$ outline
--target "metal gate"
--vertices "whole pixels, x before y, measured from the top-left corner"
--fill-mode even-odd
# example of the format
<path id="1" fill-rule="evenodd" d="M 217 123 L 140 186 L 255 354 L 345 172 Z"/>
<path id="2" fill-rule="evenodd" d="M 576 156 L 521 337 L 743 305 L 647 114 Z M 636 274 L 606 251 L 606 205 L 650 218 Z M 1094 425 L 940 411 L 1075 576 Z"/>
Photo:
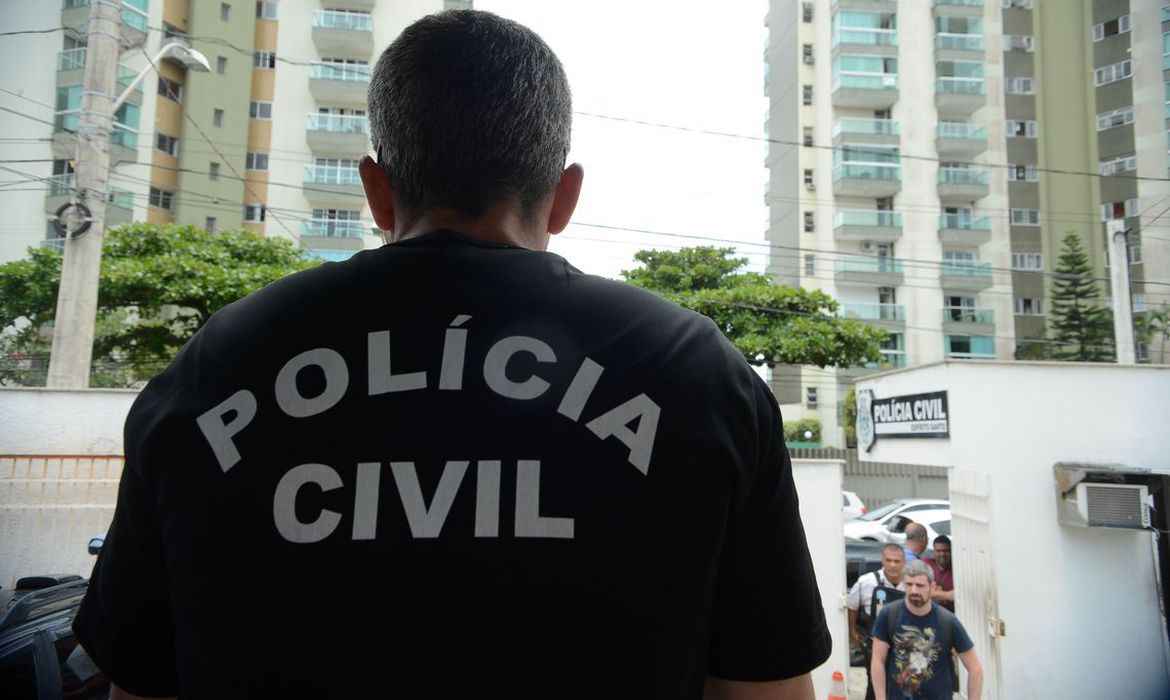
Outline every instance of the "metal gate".
<path id="1" fill-rule="evenodd" d="M 956 469 L 952 471 L 950 480 L 953 562 L 956 596 L 956 613 L 974 642 L 976 652 L 984 668 L 983 697 L 989 700 L 1001 700 L 1001 640 L 1006 634 L 1005 625 L 999 617 L 991 532 L 990 474 Z M 961 695 L 966 698 L 966 672 L 961 670 Z"/>

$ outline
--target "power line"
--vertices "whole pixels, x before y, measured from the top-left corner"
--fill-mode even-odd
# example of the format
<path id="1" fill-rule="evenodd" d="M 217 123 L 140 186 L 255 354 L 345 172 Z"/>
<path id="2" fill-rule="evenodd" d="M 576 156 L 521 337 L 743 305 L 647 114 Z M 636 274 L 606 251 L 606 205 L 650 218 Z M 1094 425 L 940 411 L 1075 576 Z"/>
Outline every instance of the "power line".
<path id="1" fill-rule="evenodd" d="M 63 31 L 65 27 L 57 27 L 38 30 L 25 30 L 4 32 L 0 32 L 0 37 L 30 35 L 41 35 L 53 33 L 59 31 Z"/>

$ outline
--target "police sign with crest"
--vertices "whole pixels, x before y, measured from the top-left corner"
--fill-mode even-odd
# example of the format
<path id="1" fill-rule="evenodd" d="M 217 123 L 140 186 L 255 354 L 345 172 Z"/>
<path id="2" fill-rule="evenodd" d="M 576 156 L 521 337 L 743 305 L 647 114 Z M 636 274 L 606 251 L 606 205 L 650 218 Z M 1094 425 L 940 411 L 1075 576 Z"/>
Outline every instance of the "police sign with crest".
<path id="1" fill-rule="evenodd" d="M 871 390 L 857 391 L 857 407 L 856 430 L 858 446 L 866 452 L 870 452 L 878 437 L 895 438 L 949 438 L 949 409 L 946 391 L 899 396 L 877 399 Z"/>

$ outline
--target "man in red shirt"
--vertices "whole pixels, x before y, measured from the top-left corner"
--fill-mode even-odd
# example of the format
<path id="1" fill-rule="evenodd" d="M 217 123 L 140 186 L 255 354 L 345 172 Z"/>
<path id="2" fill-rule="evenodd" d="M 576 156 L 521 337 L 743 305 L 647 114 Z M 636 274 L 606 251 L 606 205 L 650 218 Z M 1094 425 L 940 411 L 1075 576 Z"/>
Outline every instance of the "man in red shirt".
<path id="1" fill-rule="evenodd" d="M 931 595 L 932 600 L 938 603 L 950 611 L 954 613 L 954 596 L 953 573 L 951 563 L 951 543 L 947 535 L 941 535 L 936 538 L 933 547 L 935 557 L 924 559 L 932 569 L 934 576 L 934 584 Z"/>

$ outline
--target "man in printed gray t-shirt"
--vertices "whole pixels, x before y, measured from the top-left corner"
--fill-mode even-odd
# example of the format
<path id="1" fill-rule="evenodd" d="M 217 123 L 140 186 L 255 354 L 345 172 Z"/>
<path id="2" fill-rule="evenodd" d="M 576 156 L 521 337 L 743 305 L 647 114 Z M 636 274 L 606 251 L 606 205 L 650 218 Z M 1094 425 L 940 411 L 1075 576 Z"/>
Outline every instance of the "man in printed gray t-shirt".
<path id="1" fill-rule="evenodd" d="M 377 160 L 366 157 L 359 167 L 371 211 L 388 244 L 284 279 L 216 313 L 134 403 L 125 427 L 126 462 L 114 519 L 75 626 L 79 640 L 122 694 L 192 698 L 321 697 L 687 698 L 722 697 L 813 698 L 808 672 L 828 658 L 831 644 L 803 530 L 777 404 L 767 387 L 711 321 L 631 286 L 583 274 L 547 249 L 549 237 L 567 227 L 584 178 L 580 165 L 566 165 L 572 111 L 565 73 L 549 47 L 529 29 L 487 13 L 457 10 L 413 23 L 382 55 L 372 75 L 368 110 Z"/>

